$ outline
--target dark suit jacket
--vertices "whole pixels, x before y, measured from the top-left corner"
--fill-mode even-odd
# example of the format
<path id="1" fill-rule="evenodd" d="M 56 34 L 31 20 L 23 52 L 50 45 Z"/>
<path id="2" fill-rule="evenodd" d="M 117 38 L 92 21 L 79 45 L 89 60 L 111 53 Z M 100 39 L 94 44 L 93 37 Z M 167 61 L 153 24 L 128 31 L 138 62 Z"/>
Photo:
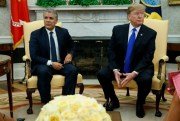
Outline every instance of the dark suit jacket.
<path id="1" fill-rule="evenodd" d="M 131 71 L 136 71 L 140 73 L 141 72 L 145 69 L 151 69 L 153 72 L 154 70 L 154 66 L 152 62 L 154 56 L 155 46 L 155 41 L 156 35 L 157 33 L 152 29 L 151 29 L 144 25 L 142 25 L 137 36 L 133 49 L 132 55 L 131 58 Z M 111 69 L 120 69 L 122 73 L 123 72 L 124 72 L 123 66 L 124 68 L 124 63 L 126 52 L 128 41 L 129 24 L 125 24 L 123 25 L 118 25 L 113 28 L 112 36 L 110 41 L 108 49 L 108 53 L 109 65 Z"/>
<path id="2" fill-rule="evenodd" d="M 48 35 L 46 30 L 45 27 L 43 27 L 39 29 L 32 32 L 30 38 L 30 43 L 29 47 L 30 51 L 30 55 L 32 60 L 31 68 L 32 66 L 32 74 L 38 64 L 42 64 L 46 65 L 48 60 L 50 60 L 50 47 Z M 64 61 L 64 59 L 67 54 L 68 53 L 72 53 L 70 54 L 74 55 L 74 44 L 72 39 L 67 29 L 59 27 L 56 26 L 55 29 L 57 37 L 59 49 L 59 51 L 61 62 L 62 64 Z"/>

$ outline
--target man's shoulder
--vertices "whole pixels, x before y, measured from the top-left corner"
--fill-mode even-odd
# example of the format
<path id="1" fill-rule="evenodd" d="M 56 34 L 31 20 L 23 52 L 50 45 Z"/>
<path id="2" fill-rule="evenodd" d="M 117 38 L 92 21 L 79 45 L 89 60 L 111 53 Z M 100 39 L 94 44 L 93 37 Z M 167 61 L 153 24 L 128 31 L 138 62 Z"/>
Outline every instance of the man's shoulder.
<path id="1" fill-rule="evenodd" d="M 62 27 L 56 26 L 56 28 L 55 28 L 57 33 L 60 33 L 58 32 L 63 33 L 68 33 L 68 29 Z"/>
<path id="2" fill-rule="evenodd" d="M 43 33 L 41 32 L 45 30 L 45 27 L 44 26 L 40 28 L 33 31 L 31 32 L 34 33 Z"/>
<path id="3" fill-rule="evenodd" d="M 121 28 L 128 27 L 130 25 L 128 24 L 118 24 L 120 25 L 115 25 L 114 28 Z"/>
<path id="4" fill-rule="evenodd" d="M 145 29 L 146 33 L 147 32 L 157 33 L 155 30 L 143 24 L 141 27 Z"/>
<path id="5" fill-rule="evenodd" d="M 116 30 L 117 29 L 123 29 L 128 27 L 130 25 L 128 24 L 119 24 L 121 25 L 116 25 L 112 28 Z"/>
<path id="6" fill-rule="evenodd" d="M 56 26 L 56 29 L 58 30 L 65 31 L 69 31 L 67 29 L 59 26 Z"/>

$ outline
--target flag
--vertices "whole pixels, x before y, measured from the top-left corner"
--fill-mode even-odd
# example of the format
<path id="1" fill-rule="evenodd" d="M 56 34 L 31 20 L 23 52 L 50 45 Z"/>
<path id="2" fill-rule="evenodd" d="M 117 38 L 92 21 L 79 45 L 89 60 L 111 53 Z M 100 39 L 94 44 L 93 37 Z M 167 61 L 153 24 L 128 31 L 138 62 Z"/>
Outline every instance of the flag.
<path id="1" fill-rule="evenodd" d="M 11 34 L 13 41 L 14 45 L 14 49 L 16 49 L 18 45 L 22 42 L 23 38 L 23 21 L 29 22 L 29 13 L 27 4 L 27 0 L 11 0 L 11 17 L 10 21 L 11 20 L 10 22 L 11 26 L 10 24 L 11 30 Z"/>
<path id="2" fill-rule="evenodd" d="M 145 14 L 145 18 L 157 19 L 162 20 L 161 4 L 161 0 L 140 0 L 140 3 L 146 6 Z"/>

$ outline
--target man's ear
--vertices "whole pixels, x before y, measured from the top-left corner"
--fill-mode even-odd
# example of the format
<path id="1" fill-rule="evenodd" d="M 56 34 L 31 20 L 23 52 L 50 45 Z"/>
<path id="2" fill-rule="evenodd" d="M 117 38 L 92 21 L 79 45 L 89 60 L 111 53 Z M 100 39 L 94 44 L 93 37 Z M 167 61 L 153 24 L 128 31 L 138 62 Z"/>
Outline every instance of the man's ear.
<path id="1" fill-rule="evenodd" d="M 128 13 L 127 18 L 130 22 L 131 17 Z"/>

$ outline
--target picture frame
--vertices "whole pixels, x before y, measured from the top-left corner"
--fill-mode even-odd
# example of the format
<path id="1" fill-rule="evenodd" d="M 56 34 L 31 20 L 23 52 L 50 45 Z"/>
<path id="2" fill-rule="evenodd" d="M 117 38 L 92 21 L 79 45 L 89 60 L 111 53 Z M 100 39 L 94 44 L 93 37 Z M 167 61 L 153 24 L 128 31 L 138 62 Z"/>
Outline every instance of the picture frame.
<path id="1" fill-rule="evenodd" d="M 6 7 L 6 0 L 0 0 L 0 7 Z"/>
<path id="2" fill-rule="evenodd" d="M 171 5 L 180 5 L 180 0 L 168 0 L 168 4 Z"/>

